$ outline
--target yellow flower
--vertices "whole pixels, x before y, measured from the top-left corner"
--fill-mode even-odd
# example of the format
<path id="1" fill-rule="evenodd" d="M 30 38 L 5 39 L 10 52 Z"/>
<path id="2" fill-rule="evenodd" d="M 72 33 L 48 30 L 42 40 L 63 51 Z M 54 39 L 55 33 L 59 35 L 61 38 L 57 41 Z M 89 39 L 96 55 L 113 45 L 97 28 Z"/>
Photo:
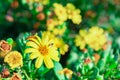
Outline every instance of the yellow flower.
<path id="1" fill-rule="evenodd" d="M 40 3 L 44 5 L 45 5 L 49 4 L 49 0 L 27 0 L 28 3 L 34 3 L 35 2 Z"/>
<path id="2" fill-rule="evenodd" d="M 9 65 L 12 69 L 20 66 L 23 66 L 22 55 L 17 51 L 12 51 L 8 53 L 5 57 L 4 62 L 8 63 Z"/>
<path id="3" fill-rule="evenodd" d="M 81 50 L 82 50 L 85 48 L 86 44 L 85 37 L 87 34 L 86 30 L 80 30 L 79 33 L 80 34 L 75 37 L 75 44 L 77 47 L 78 45 Z"/>
<path id="4" fill-rule="evenodd" d="M 74 5 L 71 3 L 67 3 L 66 7 L 69 14 L 72 10 L 75 10 L 76 9 Z"/>
<path id="5" fill-rule="evenodd" d="M 30 48 L 27 48 L 25 51 L 25 53 L 30 53 L 30 59 L 36 59 L 35 66 L 37 68 L 41 67 L 41 66 L 44 60 L 44 62 L 47 68 L 53 68 L 54 66 L 53 61 L 51 60 L 59 61 L 59 59 L 58 54 L 59 56 L 57 48 L 54 46 L 54 42 L 51 40 L 50 40 L 49 36 L 45 35 L 44 37 L 43 35 L 41 39 L 39 36 L 35 35 L 34 36 L 28 37 L 28 43 L 27 41 L 26 46 L 30 46 Z"/>
<path id="6" fill-rule="evenodd" d="M 49 0 L 37 0 L 44 5 L 45 5 L 49 4 Z"/>
<path id="7" fill-rule="evenodd" d="M 90 46 L 91 48 L 97 51 L 97 50 L 101 49 L 106 42 L 107 40 L 104 32 L 103 29 L 96 26 L 93 26 L 93 27 L 88 30 L 89 31 L 81 30 L 79 32 L 79 36 L 78 34 L 75 38 L 75 42 L 76 46 L 79 46 L 81 48 L 79 49 L 84 49 L 86 45 Z"/>
<path id="8" fill-rule="evenodd" d="M 69 79 L 73 78 L 72 77 L 73 71 L 67 68 L 62 69 L 64 70 L 59 71 L 59 74 L 65 74 L 65 76 Z"/>
<path id="9" fill-rule="evenodd" d="M 60 28 L 53 28 L 53 30 L 52 31 L 54 35 L 58 35 L 62 36 L 66 30 L 67 29 L 65 25 L 64 27 Z"/>
<path id="10" fill-rule="evenodd" d="M 58 37 L 54 35 L 54 33 L 46 31 L 42 33 L 43 36 L 48 35 L 49 37 L 49 39 L 53 39 L 54 43 L 55 46 L 60 49 L 60 54 L 64 55 L 68 50 L 69 46 L 62 40 L 64 39 L 58 38 Z"/>
<path id="11" fill-rule="evenodd" d="M 67 17 L 66 8 L 61 5 L 62 4 L 55 3 L 53 4 L 54 8 L 54 12 L 60 21 L 64 21 L 63 22 L 67 20 Z"/>
<path id="12" fill-rule="evenodd" d="M 107 40 L 104 32 L 103 29 L 96 26 L 93 26 L 90 30 L 89 28 L 88 34 L 85 39 L 87 44 L 92 48 L 97 51 L 97 50 L 101 49 L 104 44 L 105 44 Z"/>
<path id="13" fill-rule="evenodd" d="M 68 50 L 69 46 L 66 44 L 65 43 L 62 39 L 58 38 L 56 38 L 54 39 L 56 47 L 60 49 L 60 54 L 64 55 Z"/>
<path id="14" fill-rule="evenodd" d="M 82 16 L 80 14 L 80 10 L 75 8 L 75 6 L 73 4 L 69 3 L 66 5 L 67 15 L 68 13 L 68 19 L 71 19 L 74 24 L 80 24 L 82 20 Z"/>
<path id="15" fill-rule="evenodd" d="M 69 2 L 66 6 L 67 13 L 68 15 L 68 19 L 72 19 L 74 9 L 75 10 L 76 9 L 74 5 L 70 3 Z"/>
<path id="16" fill-rule="evenodd" d="M 57 21 L 53 19 L 48 19 L 47 22 L 47 30 L 53 30 L 53 28 L 57 25 Z"/>
<path id="17" fill-rule="evenodd" d="M 82 21 L 82 16 L 77 14 L 74 10 L 72 18 L 72 22 L 75 24 L 80 24 Z"/>

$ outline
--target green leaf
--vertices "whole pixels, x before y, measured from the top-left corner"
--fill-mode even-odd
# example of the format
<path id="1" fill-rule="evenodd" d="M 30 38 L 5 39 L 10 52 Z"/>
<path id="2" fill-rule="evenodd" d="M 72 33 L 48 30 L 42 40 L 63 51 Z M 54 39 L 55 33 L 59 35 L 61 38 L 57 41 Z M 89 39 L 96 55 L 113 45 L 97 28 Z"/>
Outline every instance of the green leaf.
<path id="1" fill-rule="evenodd" d="M 96 79 L 97 80 L 104 80 L 103 76 L 102 75 L 98 75 Z"/>
<path id="2" fill-rule="evenodd" d="M 13 39 L 12 38 L 8 38 L 7 41 L 9 45 L 12 45 L 13 43 Z"/>
<path id="3" fill-rule="evenodd" d="M 85 69 L 83 65 L 82 72 L 83 76 L 85 73 Z"/>
<path id="4" fill-rule="evenodd" d="M 49 69 L 45 67 L 44 66 L 43 64 L 37 71 L 37 74 L 39 74 L 39 76 L 43 76 L 51 69 Z"/>
<path id="5" fill-rule="evenodd" d="M 120 78 L 120 72 L 116 74 L 115 77 L 116 78 Z"/>
<path id="6" fill-rule="evenodd" d="M 22 0 L 23 5 L 24 4 L 27 3 L 26 0 Z"/>
<path id="7" fill-rule="evenodd" d="M 116 67 L 117 67 L 117 62 L 115 61 L 113 61 L 110 66 L 109 68 L 112 69 Z"/>
<path id="8" fill-rule="evenodd" d="M 89 63 L 87 66 L 87 67 L 90 71 L 93 67 L 94 66 L 93 63 Z"/>
<path id="9" fill-rule="evenodd" d="M 53 69 L 55 74 L 58 79 L 59 80 L 65 80 L 65 78 L 64 74 L 59 74 L 59 70 L 60 71 L 63 69 L 61 64 L 58 62 L 53 63 L 55 64 Z"/>
<path id="10" fill-rule="evenodd" d="M 102 62 L 102 67 L 101 65 L 100 70 L 103 70 L 104 69 L 107 62 L 107 57 L 108 59 L 111 49 L 111 45 L 108 45 L 108 46 L 107 50 L 104 51 L 103 58 L 101 62 Z"/>

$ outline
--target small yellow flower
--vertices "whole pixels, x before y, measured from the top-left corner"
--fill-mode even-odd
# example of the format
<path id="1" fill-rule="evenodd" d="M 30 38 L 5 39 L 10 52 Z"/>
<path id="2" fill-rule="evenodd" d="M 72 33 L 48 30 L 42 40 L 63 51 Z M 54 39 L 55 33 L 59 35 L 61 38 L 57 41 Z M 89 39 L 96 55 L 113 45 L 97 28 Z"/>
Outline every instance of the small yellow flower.
<path id="1" fill-rule="evenodd" d="M 62 69 L 64 70 L 59 71 L 59 74 L 65 74 L 65 76 L 69 79 L 73 78 L 72 77 L 73 71 L 67 68 Z"/>
<path id="2" fill-rule="evenodd" d="M 52 30 L 53 30 L 53 29 L 57 24 L 56 25 L 57 21 L 53 19 L 48 19 L 47 22 L 47 30 L 50 30 L 48 31 Z"/>
<path id="3" fill-rule="evenodd" d="M 22 55 L 17 51 L 12 51 L 8 53 L 5 57 L 4 62 L 8 63 L 8 64 L 12 69 L 20 66 L 23 66 Z"/>
<path id="4" fill-rule="evenodd" d="M 72 21 L 74 24 L 80 24 L 82 21 L 82 16 L 77 14 L 77 12 L 76 14 L 74 10 L 73 14 Z"/>
<path id="5" fill-rule="evenodd" d="M 85 37 L 87 34 L 86 30 L 80 30 L 79 33 L 80 34 L 75 37 L 75 44 L 77 47 L 78 45 L 81 50 L 82 50 L 85 48 L 86 44 Z"/>
<path id="6" fill-rule="evenodd" d="M 74 5 L 71 3 L 67 3 L 66 8 L 69 14 L 72 10 L 75 10 L 76 9 Z"/>
<path id="7" fill-rule="evenodd" d="M 79 36 L 78 34 L 75 38 L 75 42 L 76 46 L 79 46 L 81 48 L 79 49 L 84 49 L 86 45 L 90 46 L 91 48 L 97 51 L 97 50 L 101 49 L 106 42 L 107 40 L 104 32 L 103 29 L 96 26 L 93 27 L 88 30 L 89 31 L 81 30 L 79 32 Z"/>
<path id="8" fill-rule="evenodd" d="M 49 0 L 37 0 L 44 5 L 45 5 L 49 4 Z"/>
<path id="9" fill-rule="evenodd" d="M 66 30 L 67 29 L 66 26 L 63 27 L 59 29 L 60 28 L 53 28 L 52 32 L 53 32 L 54 35 L 58 35 L 62 36 Z"/>
<path id="10" fill-rule="evenodd" d="M 93 27 L 89 29 L 88 34 L 85 39 L 87 44 L 92 48 L 97 51 L 97 50 L 101 49 L 104 44 L 105 44 L 107 40 L 104 32 L 103 29 L 96 26 L 93 26 Z"/>
<path id="11" fill-rule="evenodd" d="M 61 5 L 62 4 L 55 3 L 53 4 L 54 8 L 54 12 L 60 21 L 64 21 L 63 22 L 67 20 L 67 17 L 66 8 Z"/>
<path id="12" fill-rule="evenodd" d="M 60 54 L 64 55 L 68 50 L 69 46 L 66 44 L 65 43 L 62 39 L 58 38 L 56 38 L 54 39 L 56 47 L 60 49 Z"/>
<path id="13" fill-rule="evenodd" d="M 47 68 L 53 68 L 54 66 L 53 61 L 51 60 L 59 61 L 58 52 L 57 48 L 53 45 L 55 45 L 53 41 L 51 40 L 50 40 L 49 36 L 45 35 L 44 37 L 43 34 L 41 39 L 38 35 L 33 35 L 35 36 L 28 37 L 28 43 L 27 41 L 26 46 L 30 46 L 30 48 L 27 48 L 25 51 L 25 53 L 30 53 L 30 59 L 36 59 L 35 66 L 37 68 L 41 67 L 41 66 L 43 62 L 43 60 Z"/>
<path id="14" fill-rule="evenodd" d="M 82 20 L 82 16 L 80 14 L 81 11 L 78 9 L 76 9 L 74 5 L 70 3 L 69 2 L 66 6 L 66 10 L 68 15 L 68 19 L 71 19 L 74 24 L 80 24 Z"/>
<path id="15" fill-rule="evenodd" d="M 40 3 L 44 5 L 45 5 L 49 4 L 49 0 L 27 0 L 28 3 L 36 3 L 34 2 Z"/>

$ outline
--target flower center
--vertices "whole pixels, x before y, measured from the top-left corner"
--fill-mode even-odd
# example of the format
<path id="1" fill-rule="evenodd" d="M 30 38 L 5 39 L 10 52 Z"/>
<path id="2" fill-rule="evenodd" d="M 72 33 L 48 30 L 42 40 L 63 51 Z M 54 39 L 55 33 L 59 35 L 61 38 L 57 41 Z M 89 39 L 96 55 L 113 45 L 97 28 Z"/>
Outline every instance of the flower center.
<path id="1" fill-rule="evenodd" d="M 40 46 L 39 51 L 40 51 L 42 55 L 44 55 L 48 54 L 48 50 L 47 46 Z"/>

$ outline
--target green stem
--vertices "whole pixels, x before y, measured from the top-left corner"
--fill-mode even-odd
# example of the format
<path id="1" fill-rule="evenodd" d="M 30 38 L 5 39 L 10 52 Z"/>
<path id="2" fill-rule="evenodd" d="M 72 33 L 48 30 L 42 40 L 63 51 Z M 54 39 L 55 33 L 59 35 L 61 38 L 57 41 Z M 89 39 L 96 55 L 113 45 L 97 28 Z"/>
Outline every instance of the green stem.
<path id="1" fill-rule="evenodd" d="M 25 70 L 23 72 L 25 75 L 27 79 L 27 80 L 31 80 L 27 74 Z"/>

